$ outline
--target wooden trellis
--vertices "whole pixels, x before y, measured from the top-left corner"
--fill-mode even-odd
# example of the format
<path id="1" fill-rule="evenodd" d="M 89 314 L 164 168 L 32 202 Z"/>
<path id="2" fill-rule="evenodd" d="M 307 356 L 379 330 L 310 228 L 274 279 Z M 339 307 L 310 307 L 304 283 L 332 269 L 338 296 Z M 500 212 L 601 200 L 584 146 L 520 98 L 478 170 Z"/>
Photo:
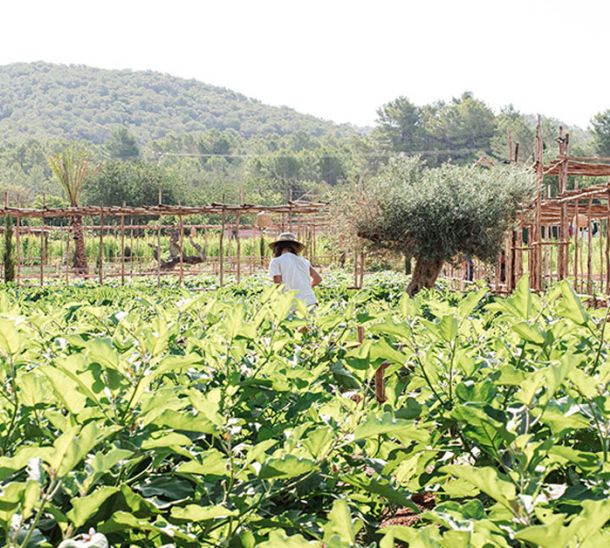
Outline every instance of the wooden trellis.
<path id="1" fill-rule="evenodd" d="M 243 238 L 262 238 L 263 234 L 273 237 L 289 226 L 305 239 L 312 262 L 324 259 L 316 256 L 317 236 L 325 233 L 329 222 L 325 203 L 319 202 L 291 201 L 286 204 L 272 206 L 221 204 L 217 203 L 195 207 L 175 205 L 103 207 L 95 206 L 35 209 L 10 207 L 7 193 L 4 207 L 0 209 L 0 217 L 9 216 L 15 220 L 14 233 L 16 252 L 16 284 L 23 283 L 36 277 L 41 285 L 48 279 L 62 279 L 66 281 L 89 278 L 103 283 L 105 279 L 116 277 L 124 284 L 127 278 L 138 276 L 156 276 L 159 285 L 162 275 L 175 275 L 181 284 L 186 275 L 214 272 L 222 285 L 227 274 L 235 274 L 240 281 L 245 269 L 252 273 L 265 266 L 260 257 L 244 256 L 242 242 Z M 71 265 L 72 233 L 69 218 L 83 217 L 83 231 L 97 239 L 98 251 L 95 271 L 88 274 L 77 273 Z M 66 242 L 61 253 L 63 266 L 58 263 L 52 266 L 47 263 L 45 242 L 51 234 Z M 40 235 L 40 255 L 36 264 L 28 264 L 22 252 L 25 235 Z M 140 259 L 140 253 L 134 253 L 134 239 L 139 252 L 140 242 L 136 234 L 150 236 L 157 244 L 147 243 L 153 248 L 154 264 L 145 266 Z M 207 256 L 201 246 L 195 242 L 192 235 L 203 232 L 206 249 L 209 233 L 219 234 L 220 249 L 218 256 Z M 247 226 L 243 224 L 248 217 L 255 218 L 259 213 L 269 216 L 272 220 L 266 227 L 258 228 L 255 221 Z M 118 247 L 118 256 L 114 258 L 104 255 L 104 237 L 110 237 Z M 161 243 L 169 235 L 171 260 L 161 260 Z M 188 223 L 189 218 L 203 215 L 218 218 L 218 223 Z M 197 251 L 197 256 L 186 255 L 185 244 L 187 236 L 191 247 Z M 236 252 L 230 255 L 231 240 L 236 240 Z M 151 218 L 151 224 L 133 221 L 147 217 Z M 177 218 L 177 223 L 163 222 L 170 216 Z M 33 219 L 37 220 L 37 227 L 24 224 Z M 52 224 L 63 221 L 64 225 Z"/>

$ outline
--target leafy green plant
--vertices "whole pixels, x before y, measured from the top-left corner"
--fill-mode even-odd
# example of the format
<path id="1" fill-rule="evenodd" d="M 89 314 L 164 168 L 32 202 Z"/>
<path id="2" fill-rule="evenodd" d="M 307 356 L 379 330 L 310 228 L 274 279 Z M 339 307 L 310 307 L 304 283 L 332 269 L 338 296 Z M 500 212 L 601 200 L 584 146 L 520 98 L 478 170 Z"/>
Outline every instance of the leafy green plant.
<path id="1" fill-rule="evenodd" d="M 587 310 L 566 283 L 541 296 L 531 294 L 524 280 L 510 298 L 491 297 L 483 287 L 463 295 L 441 289 L 423 292 L 413 299 L 403 295 L 404 276 L 386 274 L 368 278 L 363 292 L 348 292 L 349 275 L 329 276 L 314 315 L 294 306 L 293 297 L 257 280 L 216 290 L 210 278 L 207 292 L 163 286 L 5 288 L 0 291 L 0 530 L 7 546 L 165 546 L 391 546 L 397 543 L 425 546 L 600 546 L 608 542 L 608 437 L 610 365 L 606 330 L 607 310 Z M 380 404 L 375 397 L 375 373 L 383 363 L 386 401 Z M 357 327 L 364 327 L 365 339 L 359 344 Z"/>

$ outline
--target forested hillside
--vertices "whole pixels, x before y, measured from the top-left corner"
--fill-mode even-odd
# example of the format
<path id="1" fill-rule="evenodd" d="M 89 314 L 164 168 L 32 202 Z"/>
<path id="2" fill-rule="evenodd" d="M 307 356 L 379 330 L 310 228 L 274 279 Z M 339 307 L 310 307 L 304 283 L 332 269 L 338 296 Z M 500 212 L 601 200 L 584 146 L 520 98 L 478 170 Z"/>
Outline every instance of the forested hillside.
<path id="1" fill-rule="evenodd" d="M 151 71 L 106 70 L 77 65 L 59 65 L 37 62 L 0 66 L 0 134 L 9 139 L 21 137 L 52 137 L 71 140 L 85 140 L 95 143 L 103 143 L 117 126 L 126 126 L 142 142 L 163 137 L 169 133 L 187 133 L 213 129 L 232 129 L 245 136 L 256 134 L 286 134 L 301 131 L 311 135 L 353 132 L 349 126 L 342 126 L 284 107 L 272 107 L 230 90 Z"/>
<path id="2" fill-rule="evenodd" d="M 285 107 L 271 107 L 229 90 L 158 73 L 95 69 L 89 67 L 34 63 L 0 66 L 0 192 L 9 191 L 11 205 L 39 204 L 44 194 L 45 204 L 58 204 L 66 197 L 51 176 L 47 158 L 74 142 L 88 150 L 93 168 L 81 196 L 85 202 L 99 204 L 135 204 L 156 203 L 160 189 L 166 202 L 199 203 L 224 200 L 269 203 L 283 201 L 290 197 L 321 198 L 330 188 L 350 180 L 366 181 L 395 154 L 418 155 L 428 167 L 445 163 L 470 164 L 484 156 L 497 163 L 506 160 L 509 137 L 520 144 L 519 162 L 530 165 L 537 117 L 509 105 L 497 111 L 468 91 L 449 100 L 417 105 L 403 95 L 379 107 L 376 127 L 366 132 L 306 115 Z M 572 155 L 610 155 L 610 111 L 598 113 L 588 129 L 573 127 L 550 117 L 541 118 L 547 157 L 555 157 L 558 126 L 570 132 Z"/>

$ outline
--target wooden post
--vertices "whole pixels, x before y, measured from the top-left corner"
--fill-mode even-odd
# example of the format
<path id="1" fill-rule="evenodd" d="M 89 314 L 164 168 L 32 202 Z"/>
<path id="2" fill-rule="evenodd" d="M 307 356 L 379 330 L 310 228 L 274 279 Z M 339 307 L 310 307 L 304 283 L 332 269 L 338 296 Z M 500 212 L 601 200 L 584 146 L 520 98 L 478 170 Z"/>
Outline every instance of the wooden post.
<path id="1" fill-rule="evenodd" d="M 183 248 L 183 216 L 179 214 L 179 228 L 178 226 L 179 232 L 179 287 L 183 286 L 182 285 L 183 279 L 183 257 L 184 253 Z"/>
<path id="2" fill-rule="evenodd" d="M 40 261 L 39 270 L 39 276 L 40 286 L 43 287 L 44 285 L 44 233 L 45 227 L 44 229 L 45 221 L 44 223 L 44 216 L 42 219 L 42 225 L 40 231 L 40 254 L 39 263 Z"/>
<path id="3" fill-rule="evenodd" d="M 40 240 L 40 272 L 39 270 L 40 286 L 43 287 L 44 285 L 44 266 L 45 246 L 45 242 L 44 238 L 46 227 L 45 229 L 46 221 L 44 215 L 41 219 Z M 46 207 L 46 197 L 43 192 L 43 209 L 47 208 Z"/>
<path id="4" fill-rule="evenodd" d="M 605 252 L 606 274 L 606 295 L 610 294 L 610 187 L 607 192 L 607 207 L 606 230 L 606 241 Z"/>
<path id="5" fill-rule="evenodd" d="M 219 270 L 220 286 L 222 287 L 224 283 L 224 239 L 225 225 L 226 215 L 224 205 L 222 209 L 221 220 L 221 229 L 219 245 Z"/>
<path id="6" fill-rule="evenodd" d="M 558 261 L 559 279 L 563 279 L 568 276 L 569 262 L 569 229 L 568 204 L 562 201 L 560 213 L 559 256 Z M 559 148 L 560 159 L 562 157 L 559 175 L 559 193 L 560 197 L 564 197 L 567 190 L 568 171 L 569 163 L 569 133 L 566 133 L 565 137 L 562 136 L 562 128 L 560 128 Z"/>
<path id="7" fill-rule="evenodd" d="M 236 243 L 237 247 L 236 256 L 236 275 L 237 283 L 239 284 L 241 280 L 241 250 L 240 227 L 240 213 L 238 212 L 236 216 L 236 239 L 237 237 Z"/>
<path id="8" fill-rule="evenodd" d="M 132 217 L 130 225 L 130 267 L 129 269 L 130 273 L 130 277 L 134 276 L 133 275 L 134 263 L 134 227 L 133 229 L 134 224 L 134 220 Z"/>
<path id="9" fill-rule="evenodd" d="M 539 115 L 536 132 L 535 155 L 536 181 L 535 215 L 532 233 L 530 236 L 530 246 L 532 250 L 530 261 L 530 278 L 531 286 L 534 291 L 540 291 L 542 288 L 541 233 L 541 217 L 542 191 L 544 176 L 543 141 L 542 136 L 541 119 Z"/>
<path id="10" fill-rule="evenodd" d="M 161 221 L 162 217 L 159 217 L 157 231 L 157 248 L 158 252 L 156 272 L 157 276 L 157 286 L 160 287 L 161 285 L 161 260 L 162 255 L 161 248 Z"/>
<path id="11" fill-rule="evenodd" d="M 125 285 L 125 218 L 124 214 L 121 214 L 121 285 Z"/>
<path id="12" fill-rule="evenodd" d="M 68 222 L 66 233 L 67 234 L 66 243 L 66 260 L 65 277 L 66 285 L 70 284 L 69 283 L 70 257 L 70 247 L 71 229 L 71 224 L 72 223 Z"/>
<path id="13" fill-rule="evenodd" d="M 312 261 L 311 259 L 312 264 L 317 265 L 317 237 L 315 221 L 312 226 Z"/>
<path id="14" fill-rule="evenodd" d="M 15 226 L 15 237 L 16 259 L 16 272 L 17 272 L 15 281 L 17 286 L 19 286 L 21 281 L 21 252 L 20 247 L 21 249 L 20 242 L 20 218 L 21 217 L 17 216 Z"/>
<path id="15" fill-rule="evenodd" d="M 103 214 L 100 214 L 100 227 L 98 241 L 99 250 L 98 251 L 98 274 L 99 284 L 102 285 L 104 280 L 103 275 L 103 257 L 104 253 L 103 240 L 104 218 Z"/>
<path id="16" fill-rule="evenodd" d="M 388 364 L 382 363 L 378 368 L 375 373 L 375 396 L 378 403 L 383 403 L 387 400 L 386 396 L 385 385 L 385 379 L 384 374 Z"/>
<path id="17" fill-rule="evenodd" d="M 598 247 L 599 255 L 599 266 L 600 264 L 599 279 L 600 285 L 599 292 L 603 294 L 604 284 L 604 272 L 603 249 L 603 244 L 604 242 L 602 226 L 602 218 L 597 218 L 598 225 L 599 243 Z"/>
<path id="18" fill-rule="evenodd" d="M 579 257 L 579 202 L 576 198 L 575 205 L 575 214 L 574 218 L 575 220 L 573 230 L 574 234 L 574 289 L 578 291 Z"/>
<path id="19" fill-rule="evenodd" d="M 592 219 L 591 215 L 592 205 L 592 198 L 590 198 L 588 202 L 587 215 L 587 232 L 588 236 L 587 259 L 587 292 L 590 296 L 592 293 L 592 244 L 593 240 L 592 227 Z"/>
<path id="20" fill-rule="evenodd" d="M 161 250 L 161 234 L 162 216 L 160 215 L 158 220 L 157 235 L 157 248 L 158 252 L 156 273 L 157 275 L 157 286 L 160 287 L 161 285 L 161 259 L 162 255 Z M 162 190 L 160 187 L 158 195 L 158 205 L 161 206 L 162 204 Z"/>

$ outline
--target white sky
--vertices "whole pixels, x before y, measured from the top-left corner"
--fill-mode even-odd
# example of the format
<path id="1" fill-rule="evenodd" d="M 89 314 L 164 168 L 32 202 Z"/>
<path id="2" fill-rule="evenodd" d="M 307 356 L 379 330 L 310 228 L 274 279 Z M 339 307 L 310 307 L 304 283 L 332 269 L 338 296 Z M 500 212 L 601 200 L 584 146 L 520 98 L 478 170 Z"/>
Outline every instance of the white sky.
<path id="1" fill-rule="evenodd" d="M 610 108 L 610 3 L 606 0 L 494 0 L 350 0 L 198 0 L 4 0 L 0 2 L 0 64 L 41 60 L 51 62 L 84 64 L 105 68 L 152 69 L 231 88 L 269 104 L 284 105 L 335 121 L 365 125 L 374 123 L 378 106 L 402 94 L 419 104 L 455 96 L 468 89 L 495 109 L 510 102 L 523 112 L 545 114 L 585 128 L 594 113 Z"/>

